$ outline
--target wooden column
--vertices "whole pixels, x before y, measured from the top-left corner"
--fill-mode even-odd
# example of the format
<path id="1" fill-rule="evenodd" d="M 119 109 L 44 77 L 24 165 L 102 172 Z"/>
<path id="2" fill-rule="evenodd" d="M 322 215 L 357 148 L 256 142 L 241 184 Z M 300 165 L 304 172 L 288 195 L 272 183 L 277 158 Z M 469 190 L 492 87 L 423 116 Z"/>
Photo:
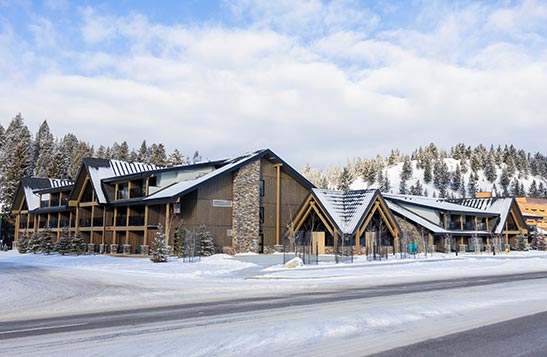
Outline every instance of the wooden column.
<path id="1" fill-rule="evenodd" d="M 358 229 L 355 235 L 355 244 L 356 254 L 360 255 L 361 250 L 360 241 L 361 234 L 360 231 L 362 230 Z"/>
<path id="2" fill-rule="evenodd" d="M 281 202 L 280 204 L 281 196 L 281 168 L 282 164 L 277 164 L 273 166 L 276 168 L 276 245 L 280 245 L 280 233 L 281 229 L 280 225 L 281 215 Z"/>
<path id="3" fill-rule="evenodd" d="M 149 216 L 148 207 L 150 206 L 146 205 L 145 207 L 144 228 L 144 239 L 143 244 L 145 245 L 149 245 L 148 240 L 148 214 Z M 148 184 L 148 178 L 147 180 L 147 186 Z"/>
<path id="4" fill-rule="evenodd" d="M 20 214 L 18 214 L 16 215 L 15 230 L 15 235 L 14 240 L 17 241 L 19 240 L 20 224 Z"/>
<path id="5" fill-rule="evenodd" d="M 169 244 L 169 239 L 170 229 L 169 225 L 170 217 L 170 205 L 168 202 L 166 205 L 166 215 L 165 224 L 165 228 L 164 230 L 167 244 Z"/>

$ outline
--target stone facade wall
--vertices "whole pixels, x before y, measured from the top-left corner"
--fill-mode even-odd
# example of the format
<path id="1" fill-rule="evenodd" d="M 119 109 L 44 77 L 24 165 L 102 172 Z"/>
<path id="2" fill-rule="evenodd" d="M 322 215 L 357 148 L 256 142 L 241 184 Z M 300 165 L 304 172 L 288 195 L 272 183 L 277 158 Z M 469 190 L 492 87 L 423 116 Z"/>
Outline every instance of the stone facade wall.
<path id="1" fill-rule="evenodd" d="M 260 160 L 256 160 L 243 167 L 234 175 L 233 188 L 233 207 L 232 245 L 236 253 L 251 252 L 258 252 L 258 243 L 260 224 L 260 219 L 259 215 L 260 207 L 260 194 L 259 190 L 260 170 Z"/>

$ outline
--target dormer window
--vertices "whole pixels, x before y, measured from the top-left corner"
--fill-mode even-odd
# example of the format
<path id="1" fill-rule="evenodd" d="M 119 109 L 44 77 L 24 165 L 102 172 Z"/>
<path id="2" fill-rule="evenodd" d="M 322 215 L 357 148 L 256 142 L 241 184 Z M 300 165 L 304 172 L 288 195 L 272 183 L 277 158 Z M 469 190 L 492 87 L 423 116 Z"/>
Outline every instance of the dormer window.
<path id="1" fill-rule="evenodd" d="M 116 198 L 117 200 L 121 200 L 128 199 L 128 183 L 126 182 L 124 183 L 119 183 L 118 185 L 118 189 Z"/>
<path id="2" fill-rule="evenodd" d="M 41 194 L 41 199 L 40 197 L 41 203 L 40 207 L 43 208 L 48 208 L 50 205 L 50 194 L 48 193 L 44 194 Z"/>

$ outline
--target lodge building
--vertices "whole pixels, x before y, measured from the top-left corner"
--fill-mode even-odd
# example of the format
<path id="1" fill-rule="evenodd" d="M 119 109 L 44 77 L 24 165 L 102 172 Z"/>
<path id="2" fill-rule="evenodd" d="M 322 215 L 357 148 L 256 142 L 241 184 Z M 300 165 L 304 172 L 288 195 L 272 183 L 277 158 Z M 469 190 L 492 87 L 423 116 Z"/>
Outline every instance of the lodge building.
<path id="1" fill-rule="evenodd" d="M 386 254 L 401 251 L 410 241 L 417 242 L 429 251 L 446 251 L 448 246 L 461 251 L 481 249 L 488 250 L 496 243 L 499 249 L 515 246 L 515 238 L 521 234 L 527 235 L 529 228 L 514 198 L 481 197 L 471 199 L 449 200 L 404 195 L 382 194 L 378 189 L 341 191 L 319 189 L 268 148 L 232 158 L 164 168 L 152 165 L 94 158 L 85 158 L 75 181 L 28 177 L 21 179 L 11 209 L 16 221 L 14 246 L 22 235 L 49 230 L 58 238 L 65 234 L 80 234 L 91 252 L 101 253 L 146 254 L 158 230 L 162 226 L 171 246 L 176 229 L 182 225 L 191 232 L 201 225 L 206 225 L 220 251 L 231 253 L 248 252 L 265 253 L 295 248 L 286 240 L 302 232 L 310 233 L 316 253 L 334 253 L 340 245 L 351 247 L 353 254 Z"/>

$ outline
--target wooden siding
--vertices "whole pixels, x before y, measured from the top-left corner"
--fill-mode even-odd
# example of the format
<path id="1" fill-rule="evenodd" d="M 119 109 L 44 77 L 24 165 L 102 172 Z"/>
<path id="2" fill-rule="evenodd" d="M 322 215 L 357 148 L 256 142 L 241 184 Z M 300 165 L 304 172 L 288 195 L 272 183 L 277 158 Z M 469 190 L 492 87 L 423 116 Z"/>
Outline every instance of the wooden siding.
<path id="1" fill-rule="evenodd" d="M 264 246 L 272 246 L 276 244 L 276 215 L 277 171 L 273 163 L 265 159 L 261 159 L 261 180 L 264 180 L 264 194 L 260 199 L 260 204 L 264 209 L 264 222 L 261 226 L 264 236 Z M 297 211 L 309 194 L 309 189 L 303 186 L 294 179 L 281 166 L 281 189 L 280 202 L 281 210 L 280 229 L 281 239 L 286 234 L 287 226 L 295 215 Z"/>

